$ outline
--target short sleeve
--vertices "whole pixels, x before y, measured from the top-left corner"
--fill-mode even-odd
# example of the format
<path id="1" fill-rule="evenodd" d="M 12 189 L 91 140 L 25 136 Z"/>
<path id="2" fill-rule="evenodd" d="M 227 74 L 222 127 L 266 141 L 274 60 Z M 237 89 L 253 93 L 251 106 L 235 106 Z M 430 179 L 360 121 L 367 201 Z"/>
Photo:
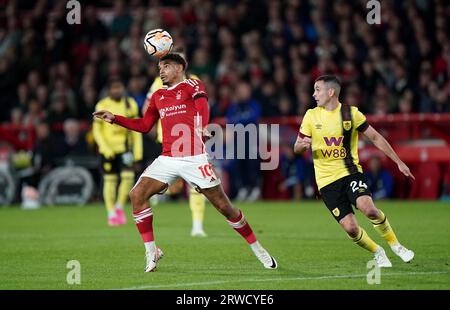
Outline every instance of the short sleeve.
<path id="1" fill-rule="evenodd" d="M 356 107 L 352 107 L 353 111 L 354 109 L 353 115 L 353 119 L 355 128 L 360 132 L 364 132 L 369 126 L 369 125 L 366 118 L 364 114 L 357 109 Z"/>
<path id="2" fill-rule="evenodd" d="M 311 119 L 309 111 L 309 109 L 305 114 L 302 121 L 299 132 L 300 137 L 301 135 L 305 136 L 310 137 L 312 136 L 311 123 Z"/>
<path id="3" fill-rule="evenodd" d="M 190 91 L 190 92 L 192 99 L 196 99 L 202 97 L 203 97 L 207 98 L 207 94 L 205 90 L 204 85 L 200 80 L 192 79 L 187 79 L 186 82 Z"/>

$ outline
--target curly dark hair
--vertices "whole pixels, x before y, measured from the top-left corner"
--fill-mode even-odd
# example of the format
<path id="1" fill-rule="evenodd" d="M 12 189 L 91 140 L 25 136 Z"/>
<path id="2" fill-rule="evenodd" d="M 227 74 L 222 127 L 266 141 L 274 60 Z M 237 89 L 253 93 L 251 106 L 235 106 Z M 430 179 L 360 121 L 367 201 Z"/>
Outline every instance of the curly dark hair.
<path id="1" fill-rule="evenodd" d="M 173 53 L 169 53 L 161 57 L 159 61 L 164 61 L 166 60 L 173 61 L 183 66 L 183 70 L 186 70 L 187 68 L 187 62 L 186 60 L 181 54 L 172 52 Z"/>

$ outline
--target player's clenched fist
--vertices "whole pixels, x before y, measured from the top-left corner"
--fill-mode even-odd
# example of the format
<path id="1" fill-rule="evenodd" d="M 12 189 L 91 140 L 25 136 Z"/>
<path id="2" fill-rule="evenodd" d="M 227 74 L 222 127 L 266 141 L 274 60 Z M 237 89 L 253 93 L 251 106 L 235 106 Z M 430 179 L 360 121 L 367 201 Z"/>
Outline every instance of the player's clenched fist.
<path id="1" fill-rule="evenodd" d="M 305 138 L 298 137 L 295 143 L 294 147 L 294 151 L 296 154 L 300 154 L 309 149 L 310 149 L 312 140 L 308 137 L 303 137 Z"/>
<path id="2" fill-rule="evenodd" d="M 112 123 L 115 117 L 111 112 L 105 110 L 101 110 L 93 113 L 93 116 L 103 120 L 104 121 L 110 123 Z"/>

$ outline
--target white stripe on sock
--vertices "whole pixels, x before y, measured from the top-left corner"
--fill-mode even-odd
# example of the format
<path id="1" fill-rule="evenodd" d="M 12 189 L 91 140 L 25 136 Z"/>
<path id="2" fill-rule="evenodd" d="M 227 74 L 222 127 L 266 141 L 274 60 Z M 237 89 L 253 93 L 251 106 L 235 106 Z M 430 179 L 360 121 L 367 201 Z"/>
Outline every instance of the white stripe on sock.
<path id="1" fill-rule="evenodd" d="M 136 223 L 141 222 L 142 222 L 142 220 L 153 215 L 154 214 L 146 214 L 148 215 L 144 215 L 139 217 L 135 217 L 134 220 Z"/>
<path id="2" fill-rule="evenodd" d="M 133 213 L 134 216 L 137 216 L 146 212 L 152 212 L 152 208 L 147 208 L 145 209 L 144 209 L 136 213 Z"/>
<path id="3" fill-rule="evenodd" d="M 242 216 L 240 220 L 236 222 L 233 222 L 228 220 L 226 221 L 230 224 L 229 225 L 236 229 L 244 227 L 247 223 L 243 214 L 241 212 L 241 216 Z"/>

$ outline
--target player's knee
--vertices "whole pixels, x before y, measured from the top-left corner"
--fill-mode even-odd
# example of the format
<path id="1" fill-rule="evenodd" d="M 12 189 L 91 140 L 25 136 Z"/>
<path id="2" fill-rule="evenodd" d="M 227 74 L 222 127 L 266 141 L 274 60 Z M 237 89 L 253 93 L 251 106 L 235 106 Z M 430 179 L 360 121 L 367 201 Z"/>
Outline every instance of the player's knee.
<path id="1" fill-rule="evenodd" d="M 372 198 L 369 196 L 362 196 L 358 198 L 356 202 L 358 209 L 363 210 L 368 210 L 372 208 L 375 208 Z"/>
<path id="2" fill-rule="evenodd" d="M 136 193 L 134 189 L 133 189 L 129 192 L 129 196 L 131 203 L 135 204 L 134 203 L 136 198 Z"/>
<path id="3" fill-rule="evenodd" d="M 347 223 L 344 227 L 344 229 L 348 235 L 352 238 L 354 238 L 358 236 L 359 232 L 359 225 L 355 223 Z"/>
<path id="4" fill-rule="evenodd" d="M 143 199 L 142 198 L 143 196 L 137 188 L 133 188 L 130 192 L 129 195 L 131 202 L 134 205 L 139 205 L 141 203 Z"/>

